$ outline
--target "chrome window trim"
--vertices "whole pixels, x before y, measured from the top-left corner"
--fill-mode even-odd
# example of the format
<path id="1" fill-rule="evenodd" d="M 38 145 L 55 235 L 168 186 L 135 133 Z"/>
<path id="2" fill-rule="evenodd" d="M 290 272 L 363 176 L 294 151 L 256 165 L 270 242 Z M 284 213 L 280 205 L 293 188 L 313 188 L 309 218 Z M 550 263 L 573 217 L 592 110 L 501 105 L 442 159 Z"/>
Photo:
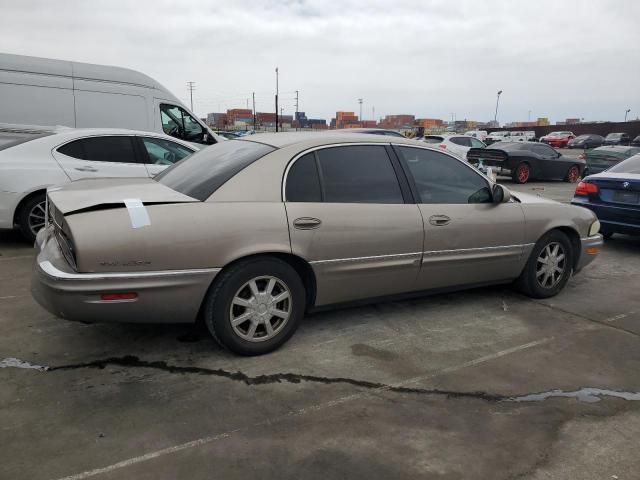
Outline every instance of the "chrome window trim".
<path id="1" fill-rule="evenodd" d="M 53 265 L 49 260 L 38 262 L 39 269 L 49 277 L 56 280 L 81 281 L 106 280 L 117 279 L 140 279 L 157 278 L 186 275 L 195 275 L 217 273 L 222 269 L 220 268 L 191 269 L 177 270 L 146 271 L 142 272 L 116 272 L 94 273 L 71 273 L 60 270 Z"/>

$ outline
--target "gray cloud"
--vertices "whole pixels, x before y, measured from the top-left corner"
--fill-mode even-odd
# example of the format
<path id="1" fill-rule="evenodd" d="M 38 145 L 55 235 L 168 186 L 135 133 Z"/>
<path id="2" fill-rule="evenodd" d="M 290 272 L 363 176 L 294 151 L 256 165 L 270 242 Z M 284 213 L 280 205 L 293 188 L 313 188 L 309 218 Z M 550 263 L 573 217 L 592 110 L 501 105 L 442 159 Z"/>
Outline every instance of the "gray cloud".
<path id="1" fill-rule="evenodd" d="M 274 67 L 280 68 L 280 87 L 285 111 L 293 113 L 293 90 L 300 90 L 301 109 L 311 116 L 329 118 L 338 110 L 358 110 L 357 97 L 365 97 L 364 118 L 370 118 L 375 104 L 376 117 L 394 113 L 410 113 L 425 117 L 487 120 L 493 117 L 496 90 L 502 89 L 500 120 L 526 120 L 529 109 L 532 117 L 547 116 L 559 121 L 567 117 L 621 120 L 627 107 L 634 117 L 640 113 L 640 72 L 639 31 L 640 1 L 603 1 L 416 1 L 391 2 L 378 0 L 185 2 L 157 1 L 20 1 L 0 0 L 0 48 L 6 52 L 125 66 L 149 74 L 186 101 L 186 81 L 196 81 L 195 110 L 200 114 L 243 105 L 255 90 L 258 110 L 272 110 L 275 86 Z"/>

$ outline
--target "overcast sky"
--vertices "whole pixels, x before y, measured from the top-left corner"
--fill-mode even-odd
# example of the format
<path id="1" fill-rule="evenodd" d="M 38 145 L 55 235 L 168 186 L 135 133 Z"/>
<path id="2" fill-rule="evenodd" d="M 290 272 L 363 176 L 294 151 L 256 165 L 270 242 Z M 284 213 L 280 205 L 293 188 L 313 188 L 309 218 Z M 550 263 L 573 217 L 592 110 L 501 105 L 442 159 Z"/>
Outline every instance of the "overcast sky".
<path id="1" fill-rule="evenodd" d="M 503 90 L 498 118 L 501 122 L 520 121 L 549 116 L 553 122 L 573 116 L 590 120 L 623 120 L 626 108 L 631 108 L 630 119 L 640 115 L 640 0 L 411 1 L 370 0 L 278 1 L 196 1 L 140 0 L 132 1 L 0 0 L 0 51 L 128 67 L 152 76 L 188 104 L 186 81 L 195 81 L 194 108 L 198 115 L 244 106 L 255 90 L 258 111 L 272 111 L 275 88 L 275 67 L 279 66 L 281 98 L 286 113 L 294 113 L 294 90 L 300 90 L 300 109 L 310 117 L 331 119 L 337 110 L 358 111 L 358 97 L 364 98 L 363 117 L 368 119 L 389 114 L 407 113 L 426 118 L 492 120 L 497 90 Z"/>

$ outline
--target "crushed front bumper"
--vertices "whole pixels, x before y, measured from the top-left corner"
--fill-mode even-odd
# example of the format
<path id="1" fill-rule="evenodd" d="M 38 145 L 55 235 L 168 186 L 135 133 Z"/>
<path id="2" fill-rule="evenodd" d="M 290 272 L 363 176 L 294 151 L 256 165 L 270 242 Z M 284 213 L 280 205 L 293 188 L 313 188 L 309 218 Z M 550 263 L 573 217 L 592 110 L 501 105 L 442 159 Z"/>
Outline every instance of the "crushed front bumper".
<path id="1" fill-rule="evenodd" d="M 48 227 L 39 233 L 36 242 L 37 254 L 33 271 L 31 289 L 33 298 L 47 310 L 57 316 L 65 319 L 86 322 L 180 323 L 194 322 L 208 288 L 220 269 L 216 268 L 179 270 L 102 273 L 78 273 L 73 270 L 65 259 L 55 238 Z M 110 293 L 137 293 L 136 299 L 118 300 L 103 300 L 101 295 Z"/>

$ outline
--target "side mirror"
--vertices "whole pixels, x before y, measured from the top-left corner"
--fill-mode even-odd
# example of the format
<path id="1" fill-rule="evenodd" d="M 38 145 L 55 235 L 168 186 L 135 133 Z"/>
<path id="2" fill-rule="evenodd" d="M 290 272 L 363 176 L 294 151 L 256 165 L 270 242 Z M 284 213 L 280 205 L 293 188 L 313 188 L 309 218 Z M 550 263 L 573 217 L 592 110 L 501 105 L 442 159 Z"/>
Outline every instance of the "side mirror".
<path id="1" fill-rule="evenodd" d="M 492 191 L 492 198 L 494 204 L 505 203 L 509 202 L 511 198 L 511 194 L 509 190 L 505 187 L 499 184 L 494 184 Z"/>

